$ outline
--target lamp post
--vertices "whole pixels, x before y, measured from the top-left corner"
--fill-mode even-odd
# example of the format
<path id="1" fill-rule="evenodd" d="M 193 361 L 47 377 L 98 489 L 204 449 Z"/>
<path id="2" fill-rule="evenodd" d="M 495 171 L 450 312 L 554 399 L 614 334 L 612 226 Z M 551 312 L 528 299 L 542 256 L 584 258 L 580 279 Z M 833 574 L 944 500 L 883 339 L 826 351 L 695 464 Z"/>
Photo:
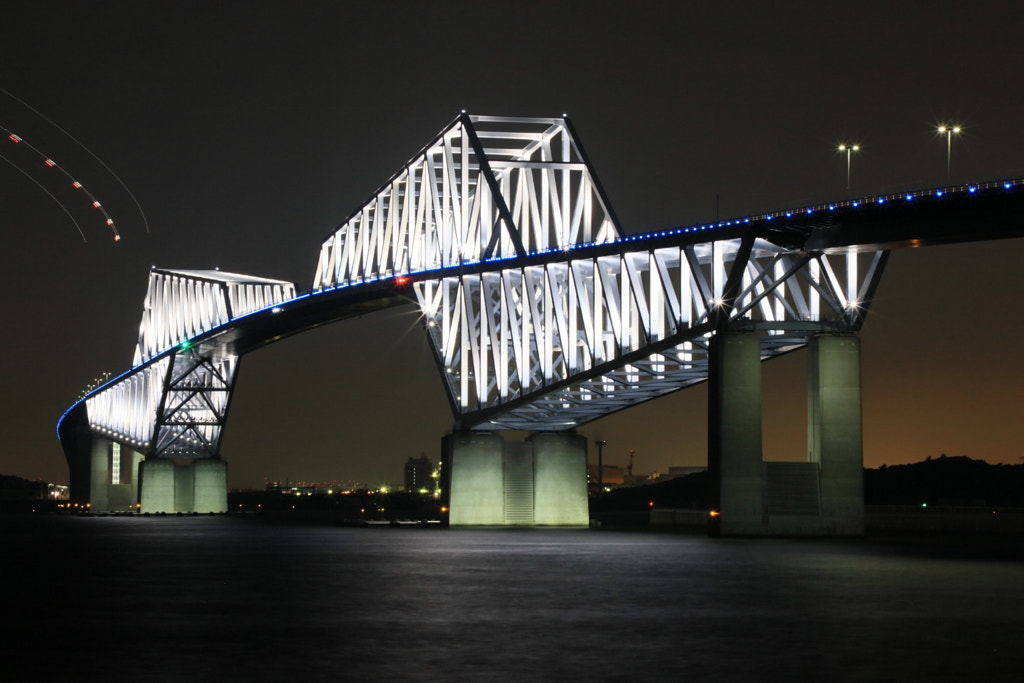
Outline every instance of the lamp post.
<path id="1" fill-rule="evenodd" d="M 942 125 L 937 128 L 938 133 L 943 134 L 947 137 L 947 186 L 950 182 L 951 154 L 951 138 L 953 134 L 958 134 L 962 131 L 960 126 L 948 126 Z"/>
<path id="2" fill-rule="evenodd" d="M 859 151 L 859 145 L 855 144 L 847 144 L 843 143 L 838 146 L 838 151 L 846 153 L 846 158 L 847 162 L 846 167 L 847 172 L 846 183 L 846 189 L 849 190 L 850 186 L 851 156 L 853 151 Z"/>
<path id="3" fill-rule="evenodd" d="M 595 442 L 598 447 L 598 493 L 603 492 L 603 447 L 607 442 L 604 440 L 598 440 Z"/>

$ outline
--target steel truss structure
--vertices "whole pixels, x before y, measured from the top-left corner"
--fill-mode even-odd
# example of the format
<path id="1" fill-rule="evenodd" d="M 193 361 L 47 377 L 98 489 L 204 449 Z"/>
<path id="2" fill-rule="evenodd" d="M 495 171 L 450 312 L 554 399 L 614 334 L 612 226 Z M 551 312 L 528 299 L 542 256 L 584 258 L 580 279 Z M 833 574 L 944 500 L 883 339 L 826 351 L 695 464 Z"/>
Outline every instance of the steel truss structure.
<path id="1" fill-rule="evenodd" d="M 733 326 L 762 331 L 764 359 L 804 346 L 810 334 L 832 331 L 849 332 L 860 328 L 871 291 L 879 278 L 887 252 L 824 254 L 793 253 L 761 239 L 736 239 L 630 250 L 599 256 L 575 256 L 556 262 L 417 283 L 416 290 L 430 337 L 447 381 L 448 393 L 465 427 L 479 429 L 567 429 L 707 379 L 708 340 L 725 318 Z"/>
<path id="2" fill-rule="evenodd" d="M 313 287 L 318 291 L 394 275 L 496 259 L 522 257 L 531 252 L 613 241 L 619 234 L 614 219 L 567 119 L 511 118 L 462 115 L 419 153 L 375 195 L 323 242 Z"/>
<path id="3" fill-rule="evenodd" d="M 151 270 L 133 369 L 89 394 L 85 400 L 90 431 L 154 457 L 217 457 L 240 353 L 230 342 L 236 330 L 273 318 L 265 343 L 323 322 L 310 316 L 329 311 L 336 301 L 375 301 L 375 307 L 413 301 L 419 308 L 460 429 L 564 430 L 707 379 L 709 340 L 725 324 L 761 333 L 763 358 L 785 353 L 806 343 L 809 335 L 829 331 L 849 332 L 859 329 L 889 253 L 879 248 L 830 247 L 804 252 L 802 240 L 772 227 L 765 217 L 625 237 L 568 119 L 506 118 L 462 114 L 322 242 L 311 293 L 297 297 L 292 283 L 214 271 Z M 301 309 L 293 330 L 276 323 Z"/>
<path id="4" fill-rule="evenodd" d="M 85 398 L 90 428 L 97 433 L 155 457 L 216 457 L 238 362 L 238 356 L 223 349 L 202 355 L 188 340 L 220 327 L 228 326 L 246 316 L 295 298 L 294 283 L 217 271 L 151 270 L 133 369 Z"/>
<path id="5" fill-rule="evenodd" d="M 150 275 L 133 365 L 138 365 L 187 340 L 249 314 L 294 298 L 296 293 L 294 283 L 213 270 L 170 270 L 153 268 Z"/>
<path id="6" fill-rule="evenodd" d="M 670 243 L 660 248 L 624 241 L 613 212 L 568 120 L 485 117 L 461 115 L 323 243 L 313 287 L 318 291 L 418 272 L 532 256 L 536 265 L 520 266 L 515 261 L 470 275 L 464 273 L 416 282 L 414 291 L 460 427 L 482 429 L 566 429 L 706 379 L 708 340 L 720 316 L 756 323 L 767 332 L 766 358 L 802 345 L 813 330 L 859 328 L 869 294 L 884 264 L 884 251 L 801 254 L 763 239 L 744 245 L 741 237 L 712 239 L 692 232 L 649 236 Z M 739 275 L 736 296 L 724 296 L 729 274 Z M 601 244 L 616 246 L 600 256 L 585 255 Z"/>

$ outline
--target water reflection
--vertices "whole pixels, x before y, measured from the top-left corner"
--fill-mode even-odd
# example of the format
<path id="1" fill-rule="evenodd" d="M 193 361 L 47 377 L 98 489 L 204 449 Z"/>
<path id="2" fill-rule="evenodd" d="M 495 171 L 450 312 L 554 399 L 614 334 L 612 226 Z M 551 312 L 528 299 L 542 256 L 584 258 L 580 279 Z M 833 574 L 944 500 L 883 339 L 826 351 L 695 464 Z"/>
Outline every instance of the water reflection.
<path id="1" fill-rule="evenodd" d="M 14 517 L 2 520 L 5 549 L 5 586 L 31 598 L 32 607 L 18 614 L 19 632 L 7 645 L 61 679 L 118 681 L 421 680 L 770 680 L 798 677 L 814 680 L 1015 680 L 1022 662 L 1016 645 L 1024 623 L 1018 609 L 1024 595 L 1020 561 L 965 557 L 963 552 L 868 541 L 778 540 L 716 540 L 686 535 L 577 530 L 459 530 L 270 525 L 243 518 L 100 518 Z"/>

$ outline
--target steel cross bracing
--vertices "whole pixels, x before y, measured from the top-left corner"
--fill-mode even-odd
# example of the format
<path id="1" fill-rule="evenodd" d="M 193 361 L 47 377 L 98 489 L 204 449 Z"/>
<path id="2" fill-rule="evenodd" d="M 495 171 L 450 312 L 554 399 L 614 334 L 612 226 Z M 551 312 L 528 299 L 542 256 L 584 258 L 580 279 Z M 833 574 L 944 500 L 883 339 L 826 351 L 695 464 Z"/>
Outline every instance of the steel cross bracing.
<path id="1" fill-rule="evenodd" d="M 195 457 L 212 457 L 217 452 L 237 366 L 237 357 L 232 356 L 216 359 L 204 358 L 193 349 L 187 349 L 175 354 L 172 367 L 166 378 L 162 402 L 157 411 L 153 448 L 160 456 Z"/>

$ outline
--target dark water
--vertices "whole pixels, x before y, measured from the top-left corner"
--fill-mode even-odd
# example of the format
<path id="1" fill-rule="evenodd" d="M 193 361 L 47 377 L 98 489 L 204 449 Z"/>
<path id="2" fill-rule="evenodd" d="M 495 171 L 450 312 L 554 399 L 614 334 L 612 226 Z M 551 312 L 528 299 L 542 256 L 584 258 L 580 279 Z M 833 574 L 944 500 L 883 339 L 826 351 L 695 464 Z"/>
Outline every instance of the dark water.
<path id="1" fill-rule="evenodd" d="M 2 680 L 121 681 L 500 681 L 714 681 L 793 680 L 830 681 L 1019 681 L 1024 661 L 1024 563 L 1008 538 L 991 547 L 903 539 L 836 541 L 810 540 L 715 540 L 696 535 L 580 530 L 462 530 L 281 525 L 240 517 L 92 518 L 11 515 L 0 518 L 5 625 L 15 633 L 3 639 Z"/>

